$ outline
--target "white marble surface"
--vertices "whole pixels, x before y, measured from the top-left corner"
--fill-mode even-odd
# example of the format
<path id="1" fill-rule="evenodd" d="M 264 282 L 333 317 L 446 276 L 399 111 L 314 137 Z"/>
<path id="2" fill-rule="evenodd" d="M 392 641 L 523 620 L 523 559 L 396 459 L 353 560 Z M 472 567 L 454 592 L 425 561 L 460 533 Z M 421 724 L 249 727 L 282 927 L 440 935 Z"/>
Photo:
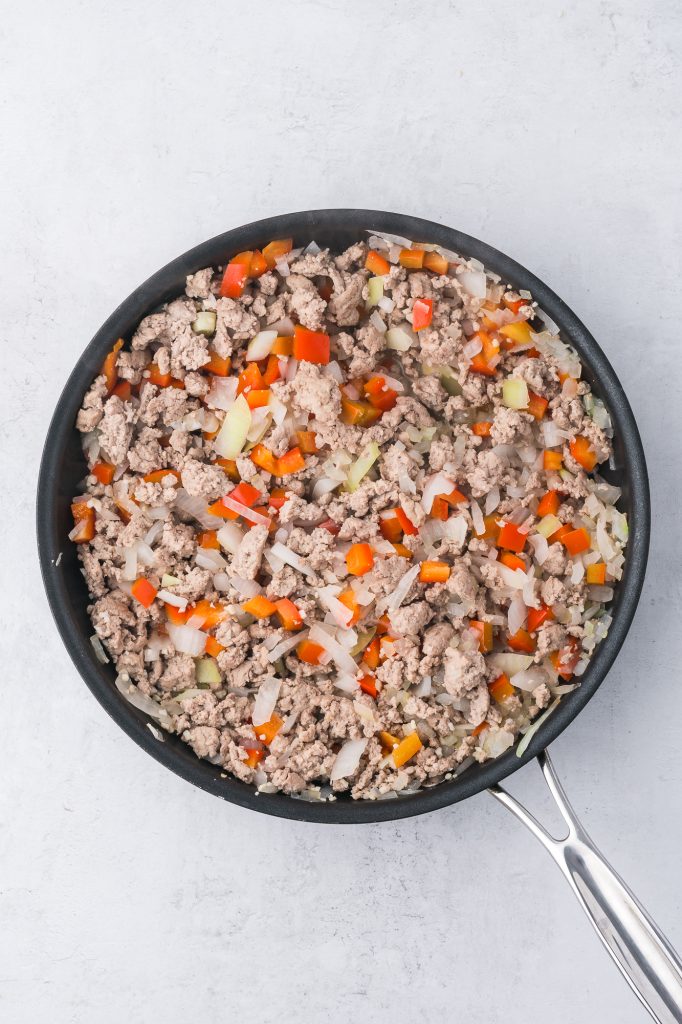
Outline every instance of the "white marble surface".
<path id="1" fill-rule="evenodd" d="M 156 267 L 207 236 L 252 219 L 286 210 L 348 205 L 403 210 L 458 226 L 514 255 L 553 286 L 592 328 L 620 375 L 641 425 L 652 481 L 654 529 L 650 567 L 639 612 L 618 664 L 586 712 L 555 745 L 555 762 L 587 826 L 677 945 L 682 947 L 680 691 L 680 566 L 679 177 L 680 6 L 673 0 L 496 3 L 302 0 L 245 4 L 31 1 L 3 7 L 0 74 L 3 352 L 1 438 L 3 723 L 0 761 L 0 1016 L 6 1024 L 237 1020 L 270 1022 L 435 1019 L 483 1024 L 595 1020 L 609 1024 L 635 1024 L 646 1017 L 606 958 L 555 868 L 529 835 L 486 795 L 425 818 L 361 829 L 316 827 L 271 819 L 222 804 L 163 770 L 121 734 L 86 690 L 56 635 L 42 589 L 34 552 L 33 511 L 37 462 L 51 411 L 72 363 L 110 310 Z M 513 789 L 532 799 L 541 791 L 531 768 L 513 780 Z"/>

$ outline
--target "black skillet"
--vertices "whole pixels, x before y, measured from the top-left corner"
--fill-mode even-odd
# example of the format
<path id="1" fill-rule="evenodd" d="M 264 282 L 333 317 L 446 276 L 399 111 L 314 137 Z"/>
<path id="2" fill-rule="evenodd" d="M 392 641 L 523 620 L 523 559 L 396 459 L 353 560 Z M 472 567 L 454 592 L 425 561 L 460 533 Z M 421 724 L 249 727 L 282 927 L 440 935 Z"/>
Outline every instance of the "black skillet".
<path id="1" fill-rule="evenodd" d="M 655 1019 L 682 1021 L 682 967 L 671 947 L 594 848 L 566 803 L 545 751 L 592 697 L 611 667 L 633 619 L 644 578 L 650 533 L 650 509 L 646 465 L 638 430 L 627 398 L 608 360 L 580 320 L 544 283 L 510 258 L 471 236 L 438 224 L 404 215 L 364 210 L 319 210 L 276 216 L 231 230 L 199 245 L 159 270 L 135 291 L 109 317 L 79 359 L 58 402 L 47 437 L 40 472 L 37 532 L 42 574 L 53 615 L 68 651 L 90 690 L 123 730 L 152 756 L 185 779 L 223 799 L 260 812 L 297 820 L 346 824 L 392 820 L 436 810 L 488 789 L 518 815 L 544 843 L 565 873 L 603 941 L 631 986 Z M 86 611 L 88 597 L 73 543 L 66 537 L 71 529 L 70 500 L 87 470 L 74 422 L 84 394 L 117 337 L 129 338 L 141 318 L 184 291 L 185 277 L 205 266 L 223 264 L 234 252 L 261 247 L 273 238 L 293 236 L 295 247 L 312 242 L 339 252 L 371 231 L 384 232 L 433 243 L 479 260 L 516 289 L 528 289 L 580 355 L 586 378 L 608 407 L 615 429 L 614 467 L 603 475 L 623 490 L 618 507 L 629 515 L 630 533 L 624 572 L 613 603 L 613 621 L 607 637 L 602 641 L 575 691 L 568 693 L 542 726 L 520 759 L 513 749 L 495 760 L 468 768 L 462 775 L 435 787 L 393 800 L 355 802 L 343 797 L 331 802 L 307 802 L 281 794 L 257 794 L 252 787 L 223 774 L 219 767 L 198 758 L 178 737 L 167 735 L 160 743 L 147 726 L 148 717 L 130 705 L 115 688 L 113 665 L 100 665 L 88 640 L 92 630 Z M 555 841 L 497 784 L 536 756 L 540 759 L 547 780 L 564 813 L 570 830 L 567 840 Z"/>

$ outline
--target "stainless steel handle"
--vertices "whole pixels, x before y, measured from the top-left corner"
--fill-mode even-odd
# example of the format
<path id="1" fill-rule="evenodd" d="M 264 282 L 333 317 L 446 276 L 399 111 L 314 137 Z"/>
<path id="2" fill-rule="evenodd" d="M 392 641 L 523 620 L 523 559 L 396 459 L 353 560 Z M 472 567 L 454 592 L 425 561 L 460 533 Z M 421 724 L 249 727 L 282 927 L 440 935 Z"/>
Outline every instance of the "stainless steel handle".
<path id="1" fill-rule="evenodd" d="M 682 962 L 673 948 L 623 881 L 602 856 L 578 820 L 566 796 L 547 753 L 543 752 L 538 758 L 545 780 L 568 827 L 568 835 L 562 839 L 554 838 L 514 797 L 497 785 L 488 791 L 521 820 L 551 855 L 568 881 L 602 942 L 630 986 L 654 1019 L 661 1024 L 682 1024 Z"/>

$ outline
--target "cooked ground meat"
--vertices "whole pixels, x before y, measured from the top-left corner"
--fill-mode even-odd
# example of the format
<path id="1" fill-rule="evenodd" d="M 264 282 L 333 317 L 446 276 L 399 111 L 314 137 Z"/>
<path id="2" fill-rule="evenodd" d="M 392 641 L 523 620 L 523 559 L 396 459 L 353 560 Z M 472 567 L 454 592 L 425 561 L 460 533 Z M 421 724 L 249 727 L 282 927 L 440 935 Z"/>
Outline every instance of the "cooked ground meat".
<path id="1" fill-rule="evenodd" d="M 516 294 L 465 258 L 449 264 L 435 252 L 411 261 L 424 266 L 408 271 L 396 245 L 376 237 L 340 253 L 288 251 L 282 242 L 253 255 L 250 267 L 203 268 L 187 278 L 186 294 L 141 321 L 128 346 L 113 351 L 85 397 L 75 425 L 83 434 L 89 472 L 74 506 L 74 532 L 92 602 L 89 610 L 96 636 L 116 665 L 121 691 L 136 690 L 152 699 L 148 706 L 196 752 L 250 784 L 320 799 L 343 793 L 371 799 L 441 781 L 468 764 L 498 755 L 575 684 L 610 621 L 606 607 L 622 569 L 627 532 L 616 491 L 594 473 L 611 454 L 611 428 L 605 408 L 580 378 L 580 362 L 558 336 L 542 329 L 530 296 Z"/>

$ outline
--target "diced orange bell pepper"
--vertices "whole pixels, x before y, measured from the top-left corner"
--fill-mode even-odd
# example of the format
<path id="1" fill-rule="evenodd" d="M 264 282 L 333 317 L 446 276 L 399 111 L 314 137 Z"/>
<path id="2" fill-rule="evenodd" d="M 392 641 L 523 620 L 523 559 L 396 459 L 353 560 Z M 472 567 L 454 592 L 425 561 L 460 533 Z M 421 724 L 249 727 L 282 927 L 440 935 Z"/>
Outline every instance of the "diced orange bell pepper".
<path id="1" fill-rule="evenodd" d="M 283 628 L 293 631 L 300 629 L 303 624 L 303 620 L 297 606 L 289 598 L 281 598 L 274 602 L 277 615 Z"/>
<path id="2" fill-rule="evenodd" d="M 484 531 L 482 535 L 478 535 L 485 539 L 497 541 L 500 531 L 500 520 L 494 513 L 484 517 Z"/>
<path id="3" fill-rule="evenodd" d="M 538 421 L 542 420 L 548 407 L 548 400 L 529 390 L 529 401 L 527 411 Z"/>
<path id="4" fill-rule="evenodd" d="M 250 409 L 254 409 L 268 406 L 271 393 L 269 389 L 259 389 L 257 390 L 250 390 L 245 393 L 245 398 Z"/>
<path id="5" fill-rule="evenodd" d="M 256 737 L 265 745 L 269 746 L 284 724 L 283 720 L 274 713 L 268 722 L 253 726 Z"/>
<path id="6" fill-rule="evenodd" d="M 513 570 L 519 570 L 526 571 L 526 562 L 516 554 L 509 551 L 501 551 L 498 560 L 507 567 Z"/>
<path id="7" fill-rule="evenodd" d="M 131 590 L 132 596 L 147 609 L 153 602 L 158 591 L 146 578 L 140 576 L 132 585 Z"/>
<path id="8" fill-rule="evenodd" d="M 252 254 L 250 262 L 249 275 L 254 278 L 258 278 L 264 274 L 268 268 L 267 262 L 260 250 L 255 249 Z"/>
<path id="9" fill-rule="evenodd" d="M 90 472 L 92 473 L 101 485 L 107 485 L 111 483 L 113 479 L 115 471 L 115 466 L 106 462 L 96 462 L 93 466 Z"/>
<path id="10" fill-rule="evenodd" d="M 381 534 L 383 538 L 393 543 L 399 542 L 403 535 L 403 529 L 393 509 L 388 517 L 380 517 L 379 524 Z"/>
<path id="11" fill-rule="evenodd" d="M 249 252 L 248 257 L 248 262 L 236 262 L 241 256 L 244 260 L 247 254 L 241 254 L 232 261 L 226 266 L 220 287 L 220 296 L 235 299 L 239 298 L 243 294 L 249 274 L 251 255 Z"/>
<path id="12" fill-rule="evenodd" d="M 226 605 L 220 601 L 211 602 L 206 599 L 202 599 L 187 608 L 187 616 L 188 620 L 194 618 L 198 623 L 200 619 L 202 624 L 196 628 L 209 629 L 214 628 L 228 617 L 229 613 Z"/>
<path id="13" fill-rule="evenodd" d="M 430 326 L 433 314 L 433 300 L 426 298 L 419 298 L 414 301 L 412 312 L 412 326 L 414 331 L 417 332 Z"/>
<path id="14" fill-rule="evenodd" d="M 293 352 L 293 336 L 278 336 L 274 342 L 271 351 L 271 355 L 280 356 L 280 357 L 291 356 Z"/>
<path id="15" fill-rule="evenodd" d="M 298 442 L 298 446 L 303 454 L 314 454 L 318 451 L 316 443 L 316 435 L 314 431 L 302 430 L 298 430 L 296 433 L 296 438 Z"/>
<path id="16" fill-rule="evenodd" d="M 468 498 L 460 491 L 455 487 L 451 492 L 439 496 L 443 498 L 451 505 L 454 506 L 461 503 L 467 502 Z"/>
<path id="17" fill-rule="evenodd" d="M 470 426 L 473 434 L 480 437 L 489 437 L 492 425 L 492 421 L 477 421 Z"/>
<path id="18" fill-rule="evenodd" d="M 402 542 L 394 542 L 393 545 L 396 555 L 407 559 L 411 559 L 413 555 L 412 551 Z"/>
<path id="19" fill-rule="evenodd" d="M 167 468 L 153 471 L 144 475 L 143 478 L 144 482 L 153 483 L 159 483 L 163 481 L 165 477 L 172 476 L 179 482 L 181 478 L 179 471 Z"/>
<path id="20" fill-rule="evenodd" d="M 382 636 L 386 634 L 390 631 L 390 622 L 386 613 L 377 620 L 376 627 L 376 631 L 377 635 Z"/>
<path id="21" fill-rule="evenodd" d="M 120 337 L 114 344 L 113 348 L 106 357 L 99 373 L 106 378 L 107 393 L 111 394 L 116 386 L 118 378 L 117 365 L 118 354 L 124 343 Z"/>
<path id="22" fill-rule="evenodd" d="M 95 526 L 96 518 L 95 509 L 88 506 L 86 502 L 85 501 L 72 503 L 71 510 L 74 521 L 74 527 L 79 527 L 78 531 L 71 539 L 76 543 L 85 543 L 91 541 L 95 535 Z"/>
<path id="23" fill-rule="evenodd" d="M 369 250 L 365 263 L 365 268 L 370 271 L 373 275 L 379 276 L 386 275 L 390 272 L 390 264 L 381 254 L 373 250 Z"/>
<path id="24" fill-rule="evenodd" d="M 560 541 L 565 536 L 573 530 L 572 525 L 564 524 L 555 531 L 548 539 L 549 543 L 554 543 Z"/>
<path id="25" fill-rule="evenodd" d="M 186 624 L 190 616 L 191 612 L 189 609 L 181 610 L 177 606 L 164 602 L 164 606 L 168 621 L 175 625 L 181 625 Z"/>
<path id="26" fill-rule="evenodd" d="M 396 768 L 399 768 L 413 758 L 423 746 L 417 732 L 415 731 L 402 739 L 396 748 L 393 749 L 393 759 Z"/>
<path id="27" fill-rule="evenodd" d="M 373 552 L 369 544 L 365 543 L 358 543 L 352 545 L 346 555 L 346 564 L 349 573 L 356 576 L 364 575 L 371 570 L 374 564 Z"/>
<path id="28" fill-rule="evenodd" d="M 301 641 L 296 648 L 297 654 L 300 660 L 308 664 L 316 665 L 320 663 L 320 660 L 324 652 L 324 648 L 318 644 L 306 639 Z"/>
<path id="29" fill-rule="evenodd" d="M 528 532 L 520 529 L 516 524 L 510 523 L 505 523 L 501 528 L 496 542 L 497 546 L 518 553 L 524 550 L 528 536 Z"/>
<path id="30" fill-rule="evenodd" d="M 294 447 L 277 459 L 277 475 L 281 477 L 295 473 L 305 468 L 305 461 L 299 447 Z"/>
<path id="31" fill-rule="evenodd" d="M 236 461 L 220 457 L 215 460 L 215 464 L 219 466 L 223 469 L 230 480 L 234 482 L 238 482 L 240 478 L 236 463 Z"/>
<path id="32" fill-rule="evenodd" d="M 259 748 L 244 746 L 244 749 L 248 756 L 242 763 L 246 766 L 254 770 L 256 767 L 264 757 L 263 751 Z"/>
<path id="33" fill-rule="evenodd" d="M 514 695 L 514 687 L 505 673 L 501 673 L 492 683 L 489 684 L 488 688 L 490 695 L 496 702 L 501 703 Z"/>
<path id="34" fill-rule="evenodd" d="M 606 578 L 606 566 L 603 562 L 591 563 L 586 568 L 586 583 L 593 585 L 601 585 L 605 584 Z"/>
<path id="35" fill-rule="evenodd" d="M 571 637 L 564 646 L 560 650 L 550 654 L 550 659 L 558 675 L 562 678 L 567 681 L 571 679 L 580 656 L 580 647 L 577 640 Z"/>
<path id="36" fill-rule="evenodd" d="M 572 556 L 579 554 L 589 549 L 591 544 L 589 532 L 583 528 L 572 530 L 560 538 L 561 542 Z"/>
<path id="37" fill-rule="evenodd" d="M 266 366 L 262 374 L 262 384 L 269 387 L 276 381 L 280 379 L 279 359 L 277 355 L 271 353 L 268 357 Z"/>
<path id="38" fill-rule="evenodd" d="M 528 632 L 534 632 L 545 622 L 553 620 L 554 616 L 552 608 L 546 605 L 542 604 L 539 609 L 531 608 L 528 609 L 527 620 Z"/>
<path id="39" fill-rule="evenodd" d="M 258 595 L 245 602 L 242 606 L 242 610 L 252 615 L 257 618 L 268 618 L 277 611 L 277 605 L 262 595 Z"/>
<path id="40" fill-rule="evenodd" d="M 382 752 L 384 756 L 390 755 L 395 748 L 397 748 L 400 743 L 400 739 L 387 731 L 380 731 L 378 736 L 382 746 Z"/>
<path id="41" fill-rule="evenodd" d="M 355 593 L 351 588 L 348 589 L 339 594 L 337 599 L 350 611 L 352 616 L 347 625 L 353 626 L 358 622 L 361 615 L 361 607 L 358 602 Z"/>
<path id="42" fill-rule="evenodd" d="M 559 471 L 562 467 L 563 458 L 562 453 L 550 450 L 544 450 L 543 457 L 543 467 L 545 471 Z"/>
<path id="43" fill-rule="evenodd" d="M 165 388 L 171 385 L 171 376 L 170 372 L 166 373 L 161 373 L 157 364 L 153 362 L 148 366 L 149 374 L 149 382 L 161 388 Z"/>
<path id="44" fill-rule="evenodd" d="M 489 653 L 493 647 L 493 628 L 492 623 L 475 620 L 469 620 L 469 627 L 477 634 L 479 641 L 479 651 L 482 653 Z"/>
<path id="45" fill-rule="evenodd" d="M 588 472 L 592 472 L 598 464 L 598 459 L 596 454 L 592 448 L 588 439 L 583 435 L 578 435 L 569 445 L 570 452 L 573 458 Z"/>
<path id="46" fill-rule="evenodd" d="M 265 446 L 261 444 L 256 444 L 250 453 L 250 457 L 254 464 L 265 471 L 276 475 L 278 471 L 277 460 L 271 451 Z"/>
<path id="47" fill-rule="evenodd" d="M 273 269 L 278 259 L 290 252 L 293 247 L 293 238 L 274 240 L 267 244 L 262 250 L 262 254 L 268 269 Z"/>
<path id="48" fill-rule="evenodd" d="M 549 490 L 542 497 L 538 505 L 537 511 L 537 515 L 540 519 L 547 515 L 556 515 L 560 505 L 559 493 L 555 490 Z"/>
<path id="49" fill-rule="evenodd" d="M 124 402 L 128 401 L 131 397 L 132 393 L 132 387 L 130 381 L 120 379 L 113 389 L 112 394 L 118 397 Z"/>
<path id="50" fill-rule="evenodd" d="M 218 499 L 207 507 L 207 512 L 213 516 L 230 520 L 236 519 L 239 517 L 238 513 L 224 505 L 222 499 Z"/>
<path id="51" fill-rule="evenodd" d="M 469 367 L 469 371 L 492 377 L 497 376 L 497 369 L 489 365 L 480 351 L 472 359 Z"/>
<path id="52" fill-rule="evenodd" d="M 442 496 L 436 496 L 433 500 L 430 515 L 433 518 L 442 521 L 446 521 L 449 516 L 449 505 L 446 499 Z"/>
<path id="53" fill-rule="evenodd" d="M 486 731 L 489 727 L 488 721 L 483 721 L 471 731 L 471 737 L 476 737 Z"/>
<path id="54" fill-rule="evenodd" d="M 409 249 L 401 249 L 399 256 L 399 264 L 407 269 L 417 270 L 422 268 L 425 254 L 424 250 L 414 248 Z"/>
<path id="55" fill-rule="evenodd" d="M 342 405 L 341 420 L 345 425 L 367 426 L 377 421 L 381 415 L 381 410 L 372 406 L 370 402 L 362 400 L 354 400 L 342 395 L 341 402 Z"/>
<path id="56" fill-rule="evenodd" d="M 393 510 L 404 533 L 409 536 L 413 536 L 418 534 L 418 529 L 412 522 L 402 508 L 399 506 Z"/>
<path id="57" fill-rule="evenodd" d="M 362 656 L 362 662 L 367 665 L 370 669 L 375 669 L 379 666 L 380 645 L 380 641 L 378 637 L 375 637 L 366 647 Z"/>
<path id="58" fill-rule="evenodd" d="M 440 275 L 444 275 L 448 273 L 449 264 L 447 259 L 439 253 L 435 251 L 426 251 L 424 255 L 423 264 L 424 268 Z"/>
<path id="59" fill-rule="evenodd" d="M 297 360 L 303 360 L 319 364 L 327 364 L 330 360 L 330 340 L 329 335 L 323 332 L 312 331 L 300 325 L 296 325 L 294 330 L 293 355 Z"/>
<path id="60" fill-rule="evenodd" d="M 510 648 L 515 651 L 530 654 L 534 653 L 536 646 L 536 642 L 525 629 L 521 628 L 514 634 L 507 635 L 507 643 Z"/>
<path id="61" fill-rule="evenodd" d="M 423 561 L 420 566 L 419 581 L 425 583 L 444 583 L 449 579 L 451 572 L 451 568 L 447 563 L 440 561 Z"/>
<path id="62" fill-rule="evenodd" d="M 239 374 L 237 392 L 239 394 L 246 393 L 250 390 L 263 390 L 263 380 L 261 372 L 256 362 L 249 362 L 243 371 Z"/>
<path id="63" fill-rule="evenodd" d="M 198 534 L 198 542 L 200 547 L 207 549 L 212 549 L 216 550 L 220 549 L 220 545 L 217 539 L 217 531 L 203 531 Z"/>
<path id="64" fill-rule="evenodd" d="M 394 390 L 386 386 L 385 379 L 380 376 L 373 376 L 364 384 L 364 390 L 371 404 L 382 411 L 387 411 L 393 408 L 397 402 L 398 393 Z"/>
<path id="65" fill-rule="evenodd" d="M 204 364 L 201 368 L 201 370 L 208 372 L 217 376 L 225 377 L 229 375 L 231 368 L 231 359 L 228 357 L 223 357 L 213 350 L 209 350 L 210 358 L 209 362 Z"/>
<path id="66" fill-rule="evenodd" d="M 368 673 L 359 678 L 359 684 L 361 689 L 372 697 L 376 699 L 377 695 L 376 679 L 372 674 Z"/>
<path id="67" fill-rule="evenodd" d="M 225 648 L 214 636 L 207 636 L 205 648 L 206 653 L 212 657 L 217 657 Z"/>

